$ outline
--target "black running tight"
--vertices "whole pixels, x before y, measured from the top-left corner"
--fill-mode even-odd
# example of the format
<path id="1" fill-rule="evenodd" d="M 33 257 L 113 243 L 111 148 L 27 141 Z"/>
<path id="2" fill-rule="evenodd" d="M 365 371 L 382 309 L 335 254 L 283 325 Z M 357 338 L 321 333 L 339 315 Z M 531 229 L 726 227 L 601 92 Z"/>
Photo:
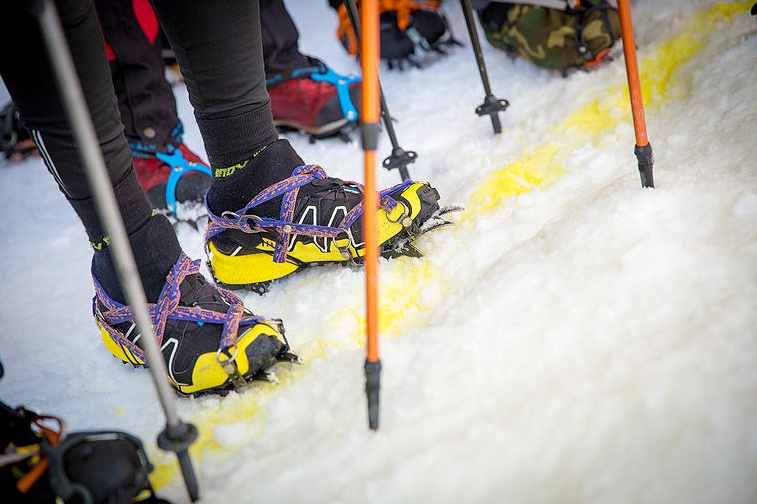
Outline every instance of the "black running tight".
<path id="1" fill-rule="evenodd" d="M 264 80 L 259 5 L 255 0 L 155 0 L 154 4 L 162 26 L 173 47 L 186 83 L 211 166 L 216 167 L 230 166 L 250 158 L 257 149 L 274 141 L 277 137 L 270 113 L 270 106 Z M 14 0 L 5 4 L 0 21 L 0 74 L 27 127 L 32 130 L 48 168 L 55 177 L 63 193 L 71 200 L 86 200 L 91 194 L 78 154 L 75 140 L 64 115 L 39 28 L 29 9 L 32 0 Z M 103 41 L 92 0 L 55 0 L 113 185 L 126 178 L 132 168 L 131 155 L 124 135 Z"/>

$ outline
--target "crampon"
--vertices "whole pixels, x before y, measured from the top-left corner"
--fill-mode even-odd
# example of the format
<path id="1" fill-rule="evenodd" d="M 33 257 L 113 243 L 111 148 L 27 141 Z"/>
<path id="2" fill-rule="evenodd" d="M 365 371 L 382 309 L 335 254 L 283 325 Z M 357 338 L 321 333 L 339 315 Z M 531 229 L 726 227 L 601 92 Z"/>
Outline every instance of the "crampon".
<path id="1" fill-rule="evenodd" d="M 251 313 L 238 297 L 207 282 L 199 272 L 200 261 L 192 261 L 183 253 L 166 278 L 166 284 L 157 302 L 148 306 L 155 335 L 167 367 L 169 382 L 180 395 L 198 396 L 210 393 L 224 395 L 233 390 L 241 390 L 254 381 L 277 381 L 273 369 L 280 362 L 298 363 L 300 359 L 291 352 L 281 320 L 262 317 Z M 140 367 L 148 365 L 145 353 L 141 346 L 141 334 L 133 318 L 132 308 L 110 299 L 95 278 L 96 295 L 93 301 L 93 311 L 106 348 L 116 357 L 125 363 Z"/>
<path id="2" fill-rule="evenodd" d="M 272 281 L 312 266 L 328 264 L 362 265 L 365 252 L 361 217 L 364 211 L 362 185 L 326 176 L 322 168 L 316 165 L 304 165 L 296 168 L 290 177 L 269 187 L 254 198 L 242 209 L 217 215 L 210 211 L 206 240 L 208 266 L 218 284 L 230 289 L 245 288 L 261 294 L 267 291 Z M 460 207 L 439 207 L 439 192 L 427 183 L 407 181 L 379 192 L 378 224 L 380 253 L 384 258 L 395 258 L 403 255 L 417 257 L 423 255 L 411 243 L 429 231 L 452 224 L 443 217 Z M 254 214 L 254 207 L 279 196 L 283 196 L 280 218 L 261 217 Z"/>

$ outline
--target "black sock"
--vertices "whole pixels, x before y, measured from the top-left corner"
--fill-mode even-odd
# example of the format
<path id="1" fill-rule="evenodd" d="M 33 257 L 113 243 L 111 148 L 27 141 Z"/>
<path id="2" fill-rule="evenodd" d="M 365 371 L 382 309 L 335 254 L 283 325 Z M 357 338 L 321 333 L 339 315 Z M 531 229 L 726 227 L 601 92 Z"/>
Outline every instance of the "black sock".
<path id="1" fill-rule="evenodd" d="M 197 117 L 197 124 L 202 135 L 209 163 L 214 172 L 217 167 L 223 168 L 233 166 L 250 158 L 263 147 L 273 143 L 279 137 L 274 125 L 270 103 L 259 108 L 235 115 L 213 118 Z"/>
<path id="2" fill-rule="evenodd" d="M 168 273 L 178 259 L 181 249 L 172 226 L 163 215 L 153 215 L 153 211 L 132 169 L 126 178 L 114 187 L 115 196 L 120 210 L 148 302 L 156 302 L 161 291 Z M 92 261 L 92 274 L 100 283 L 110 297 L 121 304 L 126 302 L 122 291 L 110 250 L 110 239 L 100 222 L 94 200 L 89 198 L 82 200 L 69 200 L 84 226 L 91 244 L 95 251 Z"/>
<path id="3" fill-rule="evenodd" d="M 294 169 L 304 163 L 286 139 L 279 139 L 260 150 L 250 159 L 243 163 L 226 169 L 214 169 L 214 179 L 207 194 L 207 201 L 209 209 L 216 215 L 220 215 L 225 211 L 236 211 L 242 208 L 254 197 L 265 188 L 290 176 Z M 261 216 L 279 218 L 282 197 L 277 197 L 256 207 L 254 213 Z"/>
<path id="4" fill-rule="evenodd" d="M 147 301 L 153 303 L 157 302 L 159 296 L 165 284 L 167 275 L 178 259 L 181 249 L 172 226 L 164 215 L 156 214 L 140 228 L 128 236 Z M 95 252 L 92 262 L 92 273 L 113 300 L 125 304 L 126 300 L 116 273 L 117 270 L 112 257 L 112 247 L 108 247 L 101 251 Z"/>

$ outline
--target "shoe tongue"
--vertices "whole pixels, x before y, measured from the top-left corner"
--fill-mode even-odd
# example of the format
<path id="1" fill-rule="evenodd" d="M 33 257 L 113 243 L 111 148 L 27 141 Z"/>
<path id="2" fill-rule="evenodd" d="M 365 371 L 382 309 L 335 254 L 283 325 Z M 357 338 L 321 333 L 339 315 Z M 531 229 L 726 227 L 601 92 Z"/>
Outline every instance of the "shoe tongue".
<path id="1" fill-rule="evenodd" d="M 186 277 L 180 286 L 181 296 L 181 304 L 187 306 L 201 305 L 203 308 L 212 309 L 216 311 L 223 311 L 226 305 L 215 288 L 209 284 L 201 274 L 197 273 Z"/>
<path id="2" fill-rule="evenodd" d="M 338 178 L 328 177 L 329 178 L 316 180 L 300 188 L 299 197 L 329 197 L 333 198 L 340 197 L 352 200 L 355 198 L 362 199 L 362 192 L 355 182 L 347 181 Z"/>
<path id="3" fill-rule="evenodd" d="M 344 188 L 344 181 L 340 179 L 328 177 L 328 178 L 315 180 L 299 188 L 299 196 L 311 196 L 332 193 L 336 193 L 339 188 Z"/>

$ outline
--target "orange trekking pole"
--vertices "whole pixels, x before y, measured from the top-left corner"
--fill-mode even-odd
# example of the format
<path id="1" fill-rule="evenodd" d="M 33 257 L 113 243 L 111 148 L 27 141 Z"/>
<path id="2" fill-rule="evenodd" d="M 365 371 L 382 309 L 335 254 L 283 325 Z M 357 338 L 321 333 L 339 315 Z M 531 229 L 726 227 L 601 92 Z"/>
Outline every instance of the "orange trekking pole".
<path id="1" fill-rule="evenodd" d="M 618 0 L 618 7 L 625 62 L 636 142 L 634 152 L 637 158 L 642 187 L 654 187 L 653 172 L 654 161 L 652 148 L 648 141 L 637 61 L 631 13 L 629 0 Z"/>
<path id="2" fill-rule="evenodd" d="M 365 179 L 363 229 L 365 244 L 366 304 L 367 354 L 365 363 L 366 389 L 368 408 L 369 427 L 373 430 L 378 429 L 379 419 L 379 395 L 381 366 L 378 349 L 378 261 L 379 253 L 377 215 L 378 209 L 378 194 L 376 189 L 375 176 L 376 153 L 380 118 L 379 107 L 378 63 L 380 50 L 379 43 L 379 17 L 378 0 L 367 0 L 362 3 L 361 15 L 362 34 L 361 38 L 362 92 L 362 116 L 361 134 L 364 153 Z"/>

